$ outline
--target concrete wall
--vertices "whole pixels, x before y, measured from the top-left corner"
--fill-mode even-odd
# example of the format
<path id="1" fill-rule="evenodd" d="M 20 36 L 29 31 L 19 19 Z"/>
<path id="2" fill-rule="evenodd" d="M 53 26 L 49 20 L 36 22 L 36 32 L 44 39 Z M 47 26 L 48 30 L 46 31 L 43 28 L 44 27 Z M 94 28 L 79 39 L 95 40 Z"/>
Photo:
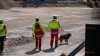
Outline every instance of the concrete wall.
<path id="1" fill-rule="evenodd" d="M 0 8 L 3 9 L 8 9 L 12 7 L 18 6 L 20 4 L 16 4 L 18 3 L 13 0 L 0 0 Z"/>
<path id="2" fill-rule="evenodd" d="M 22 2 L 23 4 L 23 0 L 0 0 L 0 8 L 3 9 L 8 9 L 12 7 L 22 7 L 23 6 Z M 54 4 L 58 3 L 56 4 L 66 4 L 64 5 L 69 4 L 79 4 L 80 1 L 83 1 L 81 0 L 38 0 L 39 1 L 41 1 L 43 5 L 44 4 L 46 3 L 47 5 L 47 3 L 52 4 L 53 3 Z M 37 0 L 35 0 L 32 1 L 37 1 Z M 29 1 L 30 0 L 28 0 L 28 1 Z M 26 3 L 25 2 L 25 4 L 26 4 Z"/>

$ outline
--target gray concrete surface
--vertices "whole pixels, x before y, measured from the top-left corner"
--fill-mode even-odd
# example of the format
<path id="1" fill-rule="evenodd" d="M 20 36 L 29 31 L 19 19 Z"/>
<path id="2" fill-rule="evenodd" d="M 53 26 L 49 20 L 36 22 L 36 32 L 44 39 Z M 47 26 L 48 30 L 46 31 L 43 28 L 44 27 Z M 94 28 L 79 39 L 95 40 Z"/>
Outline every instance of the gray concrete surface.
<path id="1" fill-rule="evenodd" d="M 40 7 L 38 8 L 13 8 L 9 10 L 0 10 L 3 13 L 0 13 L 0 15 L 4 18 L 5 18 L 4 20 L 7 25 L 8 33 L 8 36 L 10 39 L 11 35 L 16 38 L 16 35 L 13 35 L 13 33 L 21 34 L 20 35 L 20 36 L 23 35 L 27 36 L 27 35 L 32 36 L 31 33 L 31 29 L 30 31 L 32 22 L 32 20 L 33 22 L 35 17 L 39 17 L 42 24 L 43 23 L 45 26 L 47 31 L 43 39 L 44 39 L 42 43 L 43 44 L 42 47 L 43 51 L 44 49 L 48 49 L 49 48 L 50 32 L 48 30 L 47 25 L 49 20 L 51 20 L 53 14 L 54 15 L 56 14 L 60 16 L 58 17 L 63 29 L 64 29 L 64 33 L 70 32 L 72 33 L 72 37 L 69 39 L 69 43 L 71 44 L 67 45 L 60 46 L 54 51 L 56 52 L 50 53 L 45 53 L 41 51 L 42 52 L 32 55 L 29 56 L 58 56 L 62 53 L 65 53 L 67 55 L 74 49 L 83 41 L 85 40 L 85 24 L 90 23 L 94 24 L 99 23 L 99 20 L 97 19 L 93 19 L 91 18 L 95 16 L 91 16 L 91 14 L 93 10 L 94 9 L 89 8 L 79 7 Z M 28 44 L 25 44 L 21 46 L 16 46 L 7 49 L 9 49 L 12 51 L 7 52 L 5 47 L 4 53 L 5 55 L 3 56 L 28 56 L 30 55 L 26 55 L 25 52 L 29 51 L 33 49 L 34 49 L 35 45 L 34 47 L 35 43 L 34 44 L 35 39 L 34 41 Z M 63 32 L 60 32 L 60 34 L 63 34 Z M 9 32 L 10 33 L 12 32 L 12 35 L 11 33 L 9 36 Z M 26 31 L 26 34 L 25 33 Z"/>

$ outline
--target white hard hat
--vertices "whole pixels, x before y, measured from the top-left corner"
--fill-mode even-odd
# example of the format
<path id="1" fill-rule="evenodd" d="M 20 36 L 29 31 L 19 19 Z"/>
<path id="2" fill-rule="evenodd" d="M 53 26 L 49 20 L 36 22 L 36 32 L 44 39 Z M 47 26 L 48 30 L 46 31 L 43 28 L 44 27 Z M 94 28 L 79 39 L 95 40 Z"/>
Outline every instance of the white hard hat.
<path id="1" fill-rule="evenodd" d="M 3 20 L 3 17 L 0 17 L 0 20 Z"/>
<path id="2" fill-rule="evenodd" d="M 34 17 L 37 19 L 38 18 L 39 20 L 39 17 Z"/>
<path id="3" fill-rule="evenodd" d="M 54 16 L 60 16 L 56 14 L 53 14 L 55 15 L 51 15 Z"/>
<path id="4" fill-rule="evenodd" d="M 0 21 L 3 21 L 3 19 L 0 19 Z"/>
<path id="5" fill-rule="evenodd" d="M 0 18 L 0 24 L 4 23 L 3 22 L 3 18 L 1 16 Z"/>

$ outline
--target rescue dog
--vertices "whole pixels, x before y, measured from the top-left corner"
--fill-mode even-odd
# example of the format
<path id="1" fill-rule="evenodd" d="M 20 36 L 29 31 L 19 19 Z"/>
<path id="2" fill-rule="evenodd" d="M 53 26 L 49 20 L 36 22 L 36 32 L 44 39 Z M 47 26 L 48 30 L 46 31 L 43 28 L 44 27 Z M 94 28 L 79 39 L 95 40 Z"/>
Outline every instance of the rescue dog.
<path id="1" fill-rule="evenodd" d="M 62 44 L 62 40 L 63 41 L 68 44 L 68 41 L 72 34 L 70 33 L 66 33 L 68 34 L 60 35 L 60 44 Z"/>

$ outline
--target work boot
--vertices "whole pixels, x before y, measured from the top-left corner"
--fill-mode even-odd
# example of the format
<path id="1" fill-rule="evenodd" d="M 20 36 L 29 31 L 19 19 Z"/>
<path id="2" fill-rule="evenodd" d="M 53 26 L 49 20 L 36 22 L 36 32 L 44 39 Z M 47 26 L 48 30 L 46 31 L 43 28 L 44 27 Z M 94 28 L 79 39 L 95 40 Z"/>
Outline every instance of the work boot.
<path id="1" fill-rule="evenodd" d="M 55 48 L 59 47 L 58 46 L 58 42 L 55 42 Z"/>
<path id="2" fill-rule="evenodd" d="M 36 48 L 31 51 L 36 51 L 38 49 Z"/>
<path id="3" fill-rule="evenodd" d="M 41 48 L 39 48 L 39 51 L 41 51 Z"/>
<path id="4" fill-rule="evenodd" d="M 53 44 L 50 44 L 51 50 L 53 48 Z"/>
<path id="5" fill-rule="evenodd" d="M 59 46 L 57 45 L 54 47 L 57 48 Z"/>
<path id="6" fill-rule="evenodd" d="M 53 47 L 54 46 L 51 46 L 51 50 Z"/>

